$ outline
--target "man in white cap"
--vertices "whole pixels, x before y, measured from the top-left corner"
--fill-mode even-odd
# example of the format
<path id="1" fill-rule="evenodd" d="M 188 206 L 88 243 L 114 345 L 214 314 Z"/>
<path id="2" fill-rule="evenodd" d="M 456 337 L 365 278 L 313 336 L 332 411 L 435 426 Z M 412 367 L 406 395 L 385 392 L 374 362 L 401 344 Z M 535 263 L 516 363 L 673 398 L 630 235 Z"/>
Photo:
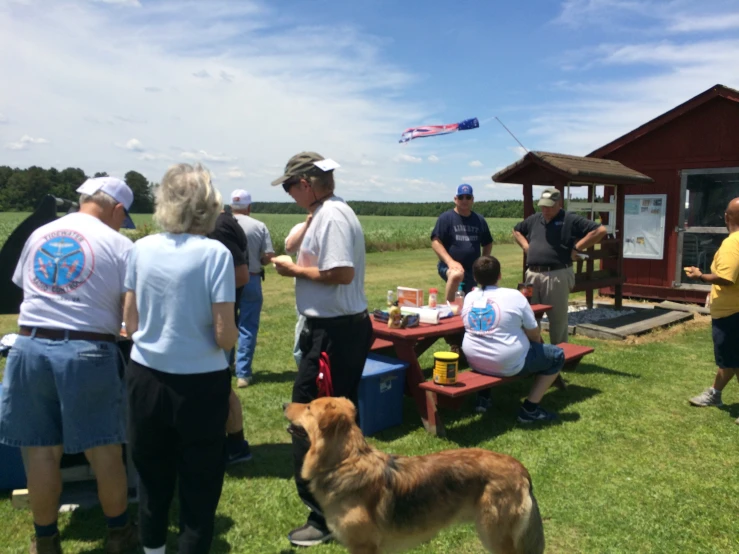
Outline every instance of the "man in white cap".
<path id="1" fill-rule="evenodd" d="M 81 194 L 79 211 L 55 220 L 34 231 L 25 244 L 12 281 L 24 290 L 18 323 L 21 331 L 8 358 L 3 381 L 4 394 L 0 403 L 0 443 L 26 449 L 28 488 L 35 533 L 31 546 L 31 553 L 58 553 L 62 552 L 57 522 L 57 515 L 62 486 L 60 463 L 62 454 L 84 452 L 95 473 L 100 501 L 108 524 L 107 553 L 125 552 L 139 543 L 136 529 L 127 518 L 127 482 L 121 446 L 126 440 L 122 359 L 116 343 L 121 328 L 124 279 L 132 242 L 117 231 L 122 227 L 133 228 L 128 212 L 133 202 L 133 193 L 126 183 L 117 178 L 103 177 L 88 180 L 76 190 Z"/>
<path id="2" fill-rule="evenodd" d="M 246 387 L 251 383 L 253 374 L 252 365 L 255 350 L 260 319 L 260 314 L 263 302 L 262 283 L 264 272 L 261 266 L 268 264 L 274 256 L 274 251 L 269 231 L 264 223 L 251 217 L 251 196 L 247 191 L 239 189 L 232 192 L 231 197 L 231 210 L 236 220 L 245 232 L 247 239 L 248 257 L 248 265 L 250 272 L 250 279 L 243 289 L 239 305 L 239 315 L 238 322 L 239 336 L 235 367 L 237 379 L 237 387 L 242 388 Z"/>

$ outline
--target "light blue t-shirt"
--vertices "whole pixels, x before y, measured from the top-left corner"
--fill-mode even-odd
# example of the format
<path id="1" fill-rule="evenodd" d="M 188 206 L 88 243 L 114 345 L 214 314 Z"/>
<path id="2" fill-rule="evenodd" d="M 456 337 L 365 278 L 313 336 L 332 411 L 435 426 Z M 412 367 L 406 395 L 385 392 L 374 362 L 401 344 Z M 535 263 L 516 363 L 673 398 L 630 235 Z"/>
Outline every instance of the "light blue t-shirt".
<path id="1" fill-rule="evenodd" d="M 211 304 L 235 301 L 235 277 L 231 252 L 219 242 L 199 235 L 161 233 L 143 238 L 135 243 L 129 262 L 125 280 L 125 289 L 135 291 L 140 326 L 132 337 L 134 345 L 130 356 L 135 362 L 159 371 L 176 374 L 194 374 L 225 370 L 227 365 L 223 352 L 216 343 Z"/>

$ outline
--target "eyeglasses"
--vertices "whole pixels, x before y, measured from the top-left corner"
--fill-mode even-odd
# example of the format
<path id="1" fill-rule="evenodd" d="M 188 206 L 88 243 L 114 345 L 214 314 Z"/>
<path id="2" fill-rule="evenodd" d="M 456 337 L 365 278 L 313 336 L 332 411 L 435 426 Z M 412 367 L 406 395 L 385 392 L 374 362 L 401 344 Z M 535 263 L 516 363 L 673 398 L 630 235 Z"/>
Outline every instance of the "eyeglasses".
<path id="1" fill-rule="evenodd" d="M 289 179 L 282 184 L 283 189 L 286 193 L 290 193 L 289 192 L 292 187 L 300 182 L 300 177 L 294 177 Z"/>
<path id="2" fill-rule="evenodd" d="M 470 200 L 472 199 L 472 195 L 468 195 L 462 194 L 464 195 L 458 195 L 457 198 L 461 200 Z"/>

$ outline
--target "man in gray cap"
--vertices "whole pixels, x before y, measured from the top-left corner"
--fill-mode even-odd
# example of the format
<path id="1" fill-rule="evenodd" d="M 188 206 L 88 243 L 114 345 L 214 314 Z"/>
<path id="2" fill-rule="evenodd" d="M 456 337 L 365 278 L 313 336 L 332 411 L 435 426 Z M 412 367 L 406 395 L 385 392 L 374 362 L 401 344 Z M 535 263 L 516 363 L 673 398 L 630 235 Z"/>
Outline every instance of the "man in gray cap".
<path id="1" fill-rule="evenodd" d="M 527 270 L 525 276 L 526 282 L 533 285 L 532 303 L 541 303 L 551 305 L 552 309 L 547 312 L 549 323 L 550 343 L 557 344 L 568 341 L 568 296 L 575 283 L 575 277 L 572 264 L 584 250 L 600 242 L 608 232 L 605 227 L 585 218 L 563 210 L 561 192 L 555 188 L 548 188 L 543 191 L 538 204 L 541 211 L 530 216 L 515 226 L 513 232 L 516 242 L 523 250 L 526 257 Z"/>
<path id="2" fill-rule="evenodd" d="M 372 341 L 372 325 L 367 312 L 367 302 L 364 292 L 365 242 L 361 226 L 353 210 L 340 198 L 334 195 L 334 170 L 339 165 L 313 152 L 303 152 L 292 157 L 287 163 L 284 175 L 272 182 L 272 186 L 281 185 L 299 206 L 314 214 L 300 245 L 296 264 L 288 256 L 275 258 L 273 262 L 280 275 L 295 278 L 297 311 L 307 319 L 299 341 L 302 354 L 292 394 L 292 402 L 307 403 L 320 396 L 346 397 L 357 404 L 359 386 L 364 366 Z M 321 509 L 309 490 L 307 481 L 301 478 L 303 460 L 310 446 L 303 437 L 293 435 L 293 446 L 296 482 L 299 496 L 311 511 L 306 524 L 290 532 L 288 537 L 293 546 L 311 546 L 323 543 L 332 538 Z M 330 373 L 331 380 L 324 379 L 319 392 L 319 373 Z"/>

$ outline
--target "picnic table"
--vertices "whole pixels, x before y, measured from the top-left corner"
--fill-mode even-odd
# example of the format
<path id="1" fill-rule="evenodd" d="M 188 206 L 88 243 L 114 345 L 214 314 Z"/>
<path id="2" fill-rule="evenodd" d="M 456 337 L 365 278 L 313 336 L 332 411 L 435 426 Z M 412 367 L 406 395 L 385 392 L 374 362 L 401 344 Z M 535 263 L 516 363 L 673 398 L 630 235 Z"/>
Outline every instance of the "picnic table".
<path id="1" fill-rule="evenodd" d="M 389 329 L 386 322 L 376 321 L 372 318 L 374 341 L 372 349 L 393 346 L 397 357 L 408 364 L 408 368 L 406 372 L 406 385 L 407 391 L 413 398 L 425 428 L 429 432 L 435 435 L 443 433 L 443 426 L 439 413 L 434 409 L 429 409 L 425 392 L 419 386 L 426 381 L 422 372 L 418 358 L 440 338 L 454 338 L 461 339 L 464 333 L 464 326 L 461 315 L 457 315 L 441 320 L 440 324 L 421 324 L 417 327 L 401 329 Z M 539 320 L 551 306 L 542 304 L 532 304 L 532 309 Z"/>

